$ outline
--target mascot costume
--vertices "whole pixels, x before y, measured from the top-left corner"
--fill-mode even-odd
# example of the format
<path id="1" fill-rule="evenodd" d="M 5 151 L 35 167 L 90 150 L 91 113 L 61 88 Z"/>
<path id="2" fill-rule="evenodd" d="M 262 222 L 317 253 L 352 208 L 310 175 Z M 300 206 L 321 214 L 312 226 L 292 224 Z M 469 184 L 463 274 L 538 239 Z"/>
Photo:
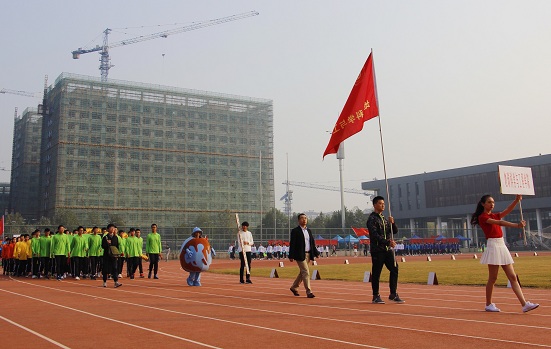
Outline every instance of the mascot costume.
<path id="1" fill-rule="evenodd" d="M 183 242 L 180 251 L 180 257 L 179 257 L 181 266 L 184 270 L 190 273 L 189 277 L 187 279 L 187 284 L 190 286 L 201 286 L 200 277 L 201 271 L 207 271 L 212 261 L 211 248 L 208 239 L 202 237 L 202 231 L 199 227 L 195 227 L 190 237 Z"/>

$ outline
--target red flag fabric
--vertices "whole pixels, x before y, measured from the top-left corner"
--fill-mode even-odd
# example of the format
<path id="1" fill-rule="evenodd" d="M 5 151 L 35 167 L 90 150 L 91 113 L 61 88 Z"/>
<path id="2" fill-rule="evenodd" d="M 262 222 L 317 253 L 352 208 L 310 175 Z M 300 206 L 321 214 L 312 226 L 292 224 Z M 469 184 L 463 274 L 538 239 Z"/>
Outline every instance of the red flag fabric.
<path id="1" fill-rule="evenodd" d="M 376 96 L 375 78 L 372 53 L 371 52 L 357 79 L 338 119 L 333 129 L 329 143 L 323 155 L 324 158 L 327 154 L 337 153 L 340 143 L 346 139 L 362 130 L 364 122 L 379 115 L 378 106 Z"/>
<path id="2" fill-rule="evenodd" d="M 369 236 L 369 232 L 368 229 L 364 228 L 358 228 L 352 227 L 353 230 L 358 237 L 365 236 Z"/>
<path id="3" fill-rule="evenodd" d="M 0 237 L 3 241 L 4 227 L 4 217 L 3 215 L 0 219 Z"/>

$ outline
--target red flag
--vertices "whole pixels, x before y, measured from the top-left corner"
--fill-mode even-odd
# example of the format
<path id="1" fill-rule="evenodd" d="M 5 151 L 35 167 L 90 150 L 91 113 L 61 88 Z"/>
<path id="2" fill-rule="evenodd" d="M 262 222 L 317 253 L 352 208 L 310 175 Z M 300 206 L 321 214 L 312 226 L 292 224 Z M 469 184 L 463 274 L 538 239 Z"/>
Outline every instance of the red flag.
<path id="1" fill-rule="evenodd" d="M 379 114 L 376 96 L 375 79 L 372 54 L 371 52 L 356 81 L 332 132 L 329 143 L 323 155 L 324 158 L 327 154 L 337 153 L 340 143 L 346 139 L 362 130 L 364 122 L 375 117 Z"/>
<path id="2" fill-rule="evenodd" d="M 2 216 L 0 220 L 0 237 L 3 241 L 4 227 L 4 216 Z"/>
<path id="3" fill-rule="evenodd" d="M 365 228 L 358 228 L 352 227 L 353 230 L 358 237 L 365 236 L 369 236 L 369 231 Z"/>

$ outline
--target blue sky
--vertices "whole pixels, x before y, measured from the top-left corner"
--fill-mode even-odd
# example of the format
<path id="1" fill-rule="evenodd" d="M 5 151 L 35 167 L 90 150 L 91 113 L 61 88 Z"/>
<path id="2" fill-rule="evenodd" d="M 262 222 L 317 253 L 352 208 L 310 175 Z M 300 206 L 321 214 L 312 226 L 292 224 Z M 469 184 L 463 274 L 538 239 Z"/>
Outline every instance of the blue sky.
<path id="1" fill-rule="evenodd" d="M 270 99 L 274 101 L 275 182 L 276 200 L 283 196 L 287 153 L 290 180 L 333 186 L 339 183 L 338 163 L 334 156 L 322 158 L 331 130 L 357 76 L 369 53 L 373 48 L 388 175 L 394 177 L 550 153 L 551 75 L 551 1 L 438 1 L 373 1 L 365 0 L 333 1 L 245 1 L 102 1 L 28 1 L 3 2 L 0 20 L 2 46 L 0 88 L 38 92 L 42 90 L 44 75 L 48 74 L 51 84 L 62 71 L 99 77 L 99 54 L 91 53 L 73 61 L 71 51 L 87 45 L 101 44 L 103 29 L 112 28 L 111 42 L 172 28 L 161 24 L 178 23 L 182 26 L 197 22 L 255 10 L 259 12 L 258 16 L 111 50 L 111 78 Z M 345 186 L 359 189 L 361 181 L 384 178 L 377 121 L 366 122 L 363 131 L 347 141 L 344 165 Z M 0 168 L 10 170 L 14 108 L 18 106 L 20 114 L 27 106 L 36 106 L 38 99 L 0 94 Z M 340 208 L 340 193 L 296 187 L 294 191 L 293 211 L 315 210 L 332 211 Z M 367 208 L 366 199 L 363 195 L 345 194 L 345 205 Z M 9 172 L 0 170 L 0 181 L 9 181 Z"/>

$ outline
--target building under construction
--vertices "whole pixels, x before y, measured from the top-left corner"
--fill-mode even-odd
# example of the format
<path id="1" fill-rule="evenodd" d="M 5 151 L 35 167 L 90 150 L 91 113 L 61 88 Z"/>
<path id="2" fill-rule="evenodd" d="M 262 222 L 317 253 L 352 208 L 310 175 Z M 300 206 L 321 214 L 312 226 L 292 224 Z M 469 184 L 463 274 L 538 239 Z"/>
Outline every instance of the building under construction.
<path id="1" fill-rule="evenodd" d="M 42 117 L 38 112 L 36 108 L 26 108 L 21 116 L 15 115 L 14 126 L 14 132 L 12 154 L 11 180 L 9 212 L 17 212 L 30 221 L 40 219 L 39 184 L 40 144 L 42 125 Z"/>
<path id="2" fill-rule="evenodd" d="M 122 216 L 127 224 L 144 227 L 154 222 L 168 227 L 189 226 L 203 213 L 212 214 L 230 212 L 247 213 L 249 219 L 260 220 L 260 214 L 274 207 L 273 135 L 273 102 L 269 100 L 116 80 L 102 81 L 98 78 L 62 73 L 48 90 L 46 101 L 49 110 L 43 118 L 40 163 L 40 212 L 42 216 L 53 217 L 61 211 L 71 211 L 85 224 L 105 224 L 113 215 Z"/>

